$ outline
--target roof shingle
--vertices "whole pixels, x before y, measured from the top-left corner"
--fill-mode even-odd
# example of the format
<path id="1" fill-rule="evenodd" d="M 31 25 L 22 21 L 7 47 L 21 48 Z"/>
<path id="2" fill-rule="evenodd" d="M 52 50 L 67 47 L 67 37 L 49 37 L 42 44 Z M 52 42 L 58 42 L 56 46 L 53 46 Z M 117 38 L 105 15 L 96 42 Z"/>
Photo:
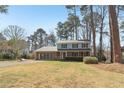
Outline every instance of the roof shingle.
<path id="1" fill-rule="evenodd" d="M 37 52 L 57 52 L 58 51 L 56 46 L 47 46 L 40 48 L 34 51 Z"/>

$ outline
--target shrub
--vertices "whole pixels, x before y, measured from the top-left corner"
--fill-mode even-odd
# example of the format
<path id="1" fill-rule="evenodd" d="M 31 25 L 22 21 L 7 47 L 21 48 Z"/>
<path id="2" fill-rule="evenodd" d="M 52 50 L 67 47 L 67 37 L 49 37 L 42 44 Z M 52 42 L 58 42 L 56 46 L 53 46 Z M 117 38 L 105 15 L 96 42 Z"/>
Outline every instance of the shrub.
<path id="1" fill-rule="evenodd" d="M 0 52 L 0 60 L 4 59 L 3 58 L 3 56 Z"/>
<path id="2" fill-rule="evenodd" d="M 33 59 L 32 54 L 23 54 L 22 53 L 21 58 L 28 59 Z"/>
<path id="3" fill-rule="evenodd" d="M 3 54 L 3 59 L 7 59 L 11 60 L 15 59 L 15 55 L 12 53 L 7 53 Z"/>
<path id="4" fill-rule="evenodd" d="M 83 57 L 65 57 L 65 59 L 63 60 L 70 61 L 82 61 L 83 59 Z"/>
<path id="5" fill-rule="evenodd" d="M 97 56 L 99 62 L 100 60 L 101 62 L 104 61 L 105 63 L 106 59 L 106 58 L 104 54 L 102 54 L 100 58 L 100 55 Z"/>
<path id="6" fill-rule="evenodd" d="M 11 60 L 15 59 L 15 54 L 13 53 L 0 53 L 0 60 Z"/>
<path id="7" fill-rule="evenodd" d="M 85 64 L 98 64 L 98 59 L 95 57 L 84 57 L 83 61 L 84 61 Z"/>
<path id="8" fill-rule="evenodd" d="M 28 55 L 27 54 L 23 54 L 19 57 L 26 59 L 28 59 Z"/>

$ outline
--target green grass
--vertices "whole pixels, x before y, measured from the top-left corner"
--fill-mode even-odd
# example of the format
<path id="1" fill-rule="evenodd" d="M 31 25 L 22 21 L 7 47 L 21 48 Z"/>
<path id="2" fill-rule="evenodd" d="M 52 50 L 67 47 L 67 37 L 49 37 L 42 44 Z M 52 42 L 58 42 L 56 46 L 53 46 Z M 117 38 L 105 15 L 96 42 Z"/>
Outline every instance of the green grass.
<path id="1" fill-rule="evenodd" d="M 25 64 L 8 67 L 0 68 L 0 87 L 56 87 L 54 88 L 59 87 L 124 87 L 124 74 L 113 72 L 106 71 L 93 67 L 92 66 L 77 62 L 65 62 L 52 61 L 48 62 L 43 62 L 39 63 Z"/>

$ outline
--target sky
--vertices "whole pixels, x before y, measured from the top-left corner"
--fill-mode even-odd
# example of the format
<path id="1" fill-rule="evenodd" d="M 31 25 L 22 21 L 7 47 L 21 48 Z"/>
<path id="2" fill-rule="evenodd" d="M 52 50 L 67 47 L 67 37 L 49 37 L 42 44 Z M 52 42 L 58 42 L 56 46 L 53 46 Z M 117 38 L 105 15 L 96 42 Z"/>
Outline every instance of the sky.
<path id="1" fill-rule="evenodd" d="M 25 33 L 27 37 L 28 36 L 30 35 L 39 28 L 43 28 L 47 33 L 51 33 L 49 32 L 54 31 L 55 34 L 55 29 L 57 25 L 57 24 L 59 21 L 64 22 L 67 18 L 68 14 L 66 9 L 65 6 L 61 5 L 47 5 L 49 6 L 45 5 L 18 5 L 16 6 L 9 6 L 8 13 L 6 14 L 0 14 L 0 31 L 4 30 L 8 25 L 17 25 L 25 29 Z"/>
<path id="2" fill-rule="evenodd" d="M 56 32 L 55 28 L 57 27 L 57 23 L 60 21 L 63 22 L 67 20 L 68 14 L 67 10 L 64 5 L 10 5 L 8 9 L 8 13 L 6 14 L 0 14 L 0 32 L 4 30 L 8 25 L 17 25 L 25 29 L 25 35 L 26 37 L 29 36 L 35 32 L 38 28 L 42 28 L 43 29 L 49 34 L 50 32 L 54 32 L 55 35 L 56 33 Z M 96 43 L 98 44 L 99 39 L 98 38 L 98 34 L 97 36 Z"/>

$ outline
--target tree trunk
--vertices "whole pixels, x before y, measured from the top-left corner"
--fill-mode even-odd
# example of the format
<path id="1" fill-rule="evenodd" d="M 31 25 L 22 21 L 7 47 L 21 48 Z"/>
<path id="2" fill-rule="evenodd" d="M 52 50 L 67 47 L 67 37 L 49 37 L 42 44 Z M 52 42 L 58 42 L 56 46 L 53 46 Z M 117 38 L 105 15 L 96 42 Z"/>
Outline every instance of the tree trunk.
<path id="1" fill-rule="evenodd" d="M 86 39 L 89 40 L 89 31 L 88 26 L 88 22 L 86 22 L 86 37 L 87 35 Z"/>
<path id="2" fill-rule="evenodd" d="M 111 47 L 111 63 L 113 63 L 113 46 L 112 37 L 110 37 L 110 41 Z"/>
<path id="3" fill-rule="evenodd" d="M 76 21 L 77 23 L 76 16 L 76 6 L 74 6 L 74 10 L 75 20 L 75 40 L 78 40 L 77 28 L 77 24 Z"/>
<path id="4" fill-rule="evenodd" d="M 102 61 L 102 57 L 103 53 L 102 51 L 103 51 L 102 45 L 103 43 L 103 34 L 102 36 L 103 32 L 103 18 L 102 20 L 100 30 L 100 49 L 99 54 L 100 52 L 100 61 Z"/>
<path id="5" fill-rule="evenodd" d="M 111 59 L 110 60 L 112 64 L 113 62 L 113 46 L 112 35 L 112 31 L 110 30 L 112 30 L 110 22 L 110 14 L 109 17 L 109 22 L 110 34 L 110 50 L 111 54 L 110 52 Z"/>
<path id="6" fill-rule="evenodd" d="M 91 17 L 90 15 L 91 19 L 91 26 L 93 34 L 93 55 L 96 56 L 96 40 L 95 42 L 96 38 L 96 31 L 94 26 L 93 15 L 93 8 L 91 4 L 90 9 L 91 15 L 90 13 Z"/>
<path id="7" fill-rule="evenodd" d="M 89 39 L 91 42 L 91 28 L 89 26 Z"/>
<path id="8" fill-rule="evenodd" d="M 119 34 L 118 23 L 116 12 L 115 8 L 117 7 L 113 5 L 109 5 L 109 14 L 110 18 L 109 16 L 110 20 L 109 19 L 110 23 L 110 29 L 111 27 L 110 31 L 112 35 L 111 34 L 112 38 L 113 52 L 113 62 L 121 63 L 119 62 L 121 62 L 121 55 L 120 42 Z"/>

